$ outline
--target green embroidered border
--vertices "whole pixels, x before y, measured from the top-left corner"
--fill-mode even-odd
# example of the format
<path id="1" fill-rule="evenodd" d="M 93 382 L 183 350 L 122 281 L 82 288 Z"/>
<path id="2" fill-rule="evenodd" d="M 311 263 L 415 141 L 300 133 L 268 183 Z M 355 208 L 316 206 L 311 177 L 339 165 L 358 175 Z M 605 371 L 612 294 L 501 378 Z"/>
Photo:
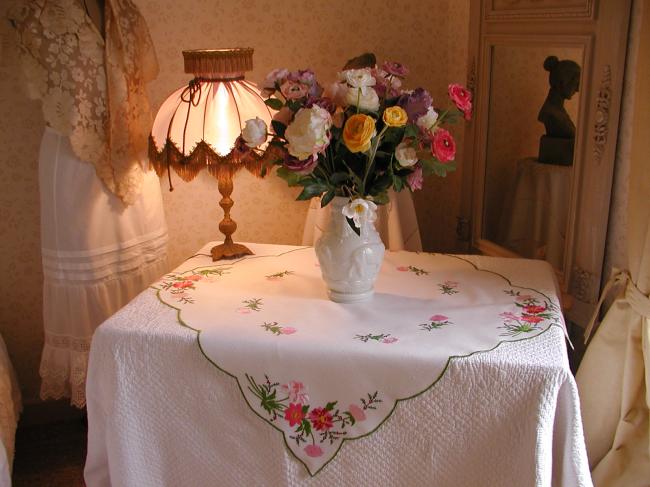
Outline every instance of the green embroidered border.
<path id="1" fill-rule="evenodd" d="M 553 327 L 564 329 L 561 325 L 553 323 L 536 335 L 524 337 L 514 340 L 503 340 L 497 343 L 493 348 L 473 352 L 466 355 L 454 355 L 449 357 L 443 369 L 435 380 L 423 390 L 407 397 L 396 399 L 392 407 L 384 419 L 380 421 L 376 427 L 368 432 L 355 437 L 342 438 L 338 447 L 329 460 L 313 473 L 305 462 L 293 452 L 286 439 L 285 432 L 280 428 L 257 412 L 255 408 L 251 405 L 241 385 L 237 376 L 222 368 L 207 355 L 201 344 L 200 337 L 202 330 L 195 329 L 183 321 L 181 317 L 181 309 L 174 306 L 164 301 L 160 296 L 161 289 L 151 286 L 156 292 L 156 296 L 161 303 L 177 311 L 177 321 L 183 326 L 197 333 L 197 344 L 201 353 L 207 361 L 220 371 L 235 380 L 244 400 L 253 413 L 280 433 L 286 448 L 289 452 L 306 470 L 312 478 L 322 471 L 330 462 L 334 460 L 345 442 L 356 440 L 367 437 L 375 432 L 390 418 L 400 402 L 411 400 L 427 392 L 440 381 L 448 369 L 453 359 L 467 358 L 477 354 L 492 352 L 504 343 L 514 343 L 534 339 L 544 334 Z M 553 302 L 550 297 L 536 289 L 514 285 L 508 278 L 494 271 L 479 268 L 476 264 L 459 256 L 448 254 L 436 254 L 460 260 L 470 265 L 477 271 L 490 273 L 502 278 L 512 287 L 533 291 L 545 297 L 549 302 Z M 269 257 L 279 257 L 290 253 L 307 249 L 312 247 L 302 247 L 275 255 L 249 256 L 237 259 L 221 266 L 233 265 L 244 260 Z M 180 274 L 191 272 L 204 267 L 216 267 L 215 265 L 197 266 L 198 267 L 181 272 Z M 190 258 L 202 255 L 206 254 L 196 254 Z M 552 303 L 559 308 L 559 304 Z"/>

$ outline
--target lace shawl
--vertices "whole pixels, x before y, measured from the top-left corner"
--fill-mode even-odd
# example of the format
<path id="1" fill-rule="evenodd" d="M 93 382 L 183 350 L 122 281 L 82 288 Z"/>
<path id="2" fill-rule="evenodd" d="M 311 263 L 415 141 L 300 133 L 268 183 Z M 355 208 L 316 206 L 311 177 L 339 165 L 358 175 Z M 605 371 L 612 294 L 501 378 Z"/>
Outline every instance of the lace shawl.
<path id="1" fill-rule="evenodd" d="M 20 37 L 22 64 L 30 97 L 42 100 L 43 113 L 46 124 L 70 138 L 72 148 L 79 159 L 92 163 L 99 177 L 108 189 L 128 205 L 134 202 L 141 189 L 143 174 L 141 162 L 146 160 L 148 135 L 151 125 L 151 112 L 145 91 L 146 83 L 157 76 L 158 67 L 151 39 L 145 21 L 131 0 L 105 0 L 105 40 L 77 0 L 32 0 L 10 15 Z"/>

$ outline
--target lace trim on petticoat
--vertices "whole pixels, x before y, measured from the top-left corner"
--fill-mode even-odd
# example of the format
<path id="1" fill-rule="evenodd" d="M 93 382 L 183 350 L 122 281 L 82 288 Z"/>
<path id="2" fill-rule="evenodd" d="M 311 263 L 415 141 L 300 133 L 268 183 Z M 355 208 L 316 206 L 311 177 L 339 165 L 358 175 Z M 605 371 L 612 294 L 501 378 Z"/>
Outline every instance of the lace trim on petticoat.
<path id="1" fill-rule="evenodd" d="M 86 405 L 85 386 L 89 352 L 92 337 L 82 338 L 54 334 L 45 332 L 45 342 L 40 365 L 40 375 L 42 379 L 40 394 L 42 400 L 70 397 L 72 405 L 82 409 Z"/>

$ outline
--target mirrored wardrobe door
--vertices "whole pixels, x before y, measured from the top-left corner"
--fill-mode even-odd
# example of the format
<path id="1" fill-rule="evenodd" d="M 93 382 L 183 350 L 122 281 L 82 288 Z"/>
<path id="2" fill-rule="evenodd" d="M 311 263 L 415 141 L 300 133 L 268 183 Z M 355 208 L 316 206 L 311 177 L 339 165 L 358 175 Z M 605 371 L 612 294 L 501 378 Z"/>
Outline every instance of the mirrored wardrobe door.
<path id="1" fill-rule="evenodd" d="M 612 2 L 577 0 L 573 2 L 472 0 L 468 82 L 475 95 L 475 117 L 466 136 L 465 154 L 469 165 L 463 176 L 463 200 L 461 220 L 471 221 L 471 248 L 484 254 L 542 259 L 550 263 L 556 271 L 565 299 L 565 308 L 576 322 L 584 325 L 597 299 L 600 284 L 621 94 L 630 1 Z"/>

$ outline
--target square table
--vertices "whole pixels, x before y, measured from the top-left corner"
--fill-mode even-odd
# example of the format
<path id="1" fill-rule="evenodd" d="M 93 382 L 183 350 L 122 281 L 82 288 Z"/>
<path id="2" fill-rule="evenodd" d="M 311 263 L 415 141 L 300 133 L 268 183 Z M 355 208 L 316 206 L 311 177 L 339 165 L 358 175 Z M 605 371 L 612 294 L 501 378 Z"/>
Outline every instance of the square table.
<path id="1" fill-rule="evenodd" d="M 315 473 L 308 471 L 289 450 L 280 433 L 263 421 L 262 415 L 248 407 L 238 382 L 208 361 L 197 344 L 197 332 L 179 322 L 180 312 L 160 302 L 155 289 L 148 289 L 99 327 L 93 338 L 87 378 L 88 450 L 85 474 L 87 486 L 111 486 L 372 485 L 588 486 L 592 485 L 585 451 L 576 385 L 569 369 L 563 328 L 557 325 L 530 339 L 503 342 L 491 350 L 449 360 L 439 381 L 415 397 L 399 402 L 384 423 L 369 435 L 342 443 L 335 457 Z M 516 286 L 554 291 L 552 268 L 542 261 L 464 256 L 471 265 L 516 280 Z M 309 248 L 253 244 L 249 246 L 259 257 L 293 251 L 314 252 Z M 210 263 L 208 255 L 212 242 L 175 270 L 176 274 Z M 326 300 L 324 282 L 320 291 Z"/>

